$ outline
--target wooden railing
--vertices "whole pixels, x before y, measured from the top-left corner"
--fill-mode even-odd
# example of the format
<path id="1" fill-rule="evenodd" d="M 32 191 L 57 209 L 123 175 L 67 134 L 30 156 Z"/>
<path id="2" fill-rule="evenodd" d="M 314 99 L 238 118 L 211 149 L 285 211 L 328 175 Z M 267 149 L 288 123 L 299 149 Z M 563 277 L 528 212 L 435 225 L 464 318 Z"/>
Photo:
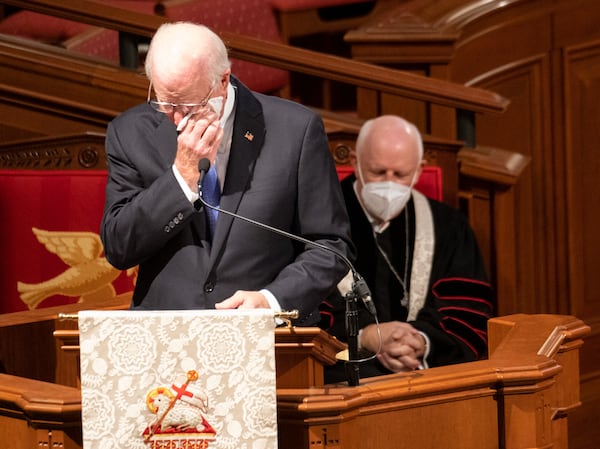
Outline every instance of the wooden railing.
<path id="1" fill-rule="evenodd" d="M 372 89 L 382 93 L 398 95 L 439 105 L 476 112 L 491 113 L 502 113 L 509 103 L 500 96 L 487 90 L 472 88 L 373 65 L 347 60 L 347 59 L 257 39 L 250 36 L 242 36 L 222 31 L 221 36 L 229 48 L 232 57 L 292 71 L 316 76 L 325 79 L 343 82 L 362 88 Z M 136 36 L 151 37 L 159 26 L 167 20 L 163 17 L 141 14 L 83 0 L 76 2 L 65 2 L 61 0 L 1 0 L 0 3 L 114 30 Z"/>

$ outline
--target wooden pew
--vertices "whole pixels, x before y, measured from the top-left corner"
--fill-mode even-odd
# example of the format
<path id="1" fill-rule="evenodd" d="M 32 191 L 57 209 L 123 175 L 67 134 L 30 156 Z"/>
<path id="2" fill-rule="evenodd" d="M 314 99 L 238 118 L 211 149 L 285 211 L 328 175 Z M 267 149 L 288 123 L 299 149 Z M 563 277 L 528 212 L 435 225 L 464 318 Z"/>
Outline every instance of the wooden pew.
<path id="1" fill-rule="evenodd" d="M 569 413 L 579 406 L 579 351 L 583 338 L 591 329 L 573 316 L 520 314 L 491 319 L 489 323 L 489 344 L 490 356 L 488 360 L 362 380 L 359 386 L 349 387 L 344 384 L 324 385 L 313 387 L 291 387 L 280 383 L 279 364 L 277 393 L 279 445 L 289 449 L 312 448 L 323 449 L 331 447 L 349 449 L 363 447 L 391 448 L 442 447 L 449 449 L 480 448 L 484 449 L 567 448 L 567 424 Z M 81 448 L 79 389 L 0 373 L 0 438 L 13 449 L 30 449 L 43 446 L 70 449 Z M 325 354 L 336 350 L 327 337 L 318 345 L 296 336 L 293 329 L 279 329 L 276 338 L 276 355 L 278 359 L 288 356 L 312 359 L 313 364 L 332 363 Z M 282 342 L 289 353 L 282 355 Z M 294 341 L 298 349 L 294 355 Z M 330 348 L 316 350 L 316 346 Z M 13 340 L 17 347 L 22 343 Z M 313 335 L 323 335 L 318 330 Z"/>

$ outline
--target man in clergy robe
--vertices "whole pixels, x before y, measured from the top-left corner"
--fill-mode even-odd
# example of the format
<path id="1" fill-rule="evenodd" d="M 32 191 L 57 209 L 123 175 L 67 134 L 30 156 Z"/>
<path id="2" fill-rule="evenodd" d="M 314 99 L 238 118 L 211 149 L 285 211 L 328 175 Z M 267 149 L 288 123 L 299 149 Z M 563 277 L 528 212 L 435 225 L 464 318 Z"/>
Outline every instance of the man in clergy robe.
<path id="1" fill-rule="evenodd" d="M 385 115 L 365 122 L 358 135 L 355 153 L 350 156 L 355 173 L 342 181 L 342 189 L 351 223 L 351 232 L 357 253 L 355 267 L 369 286 L 379 322 L 380 338 L 374 316 L 359 301 L 358 336 L 359 357 L 369 359 L 360 365 L 360 377 L 366 377 L 477 360 L 487 356 L 487 321 L 493 314 L 494 297 L 475 236 L 466 219 L 460 212 L 443 203 L 427 198 L 414 189 L 424 164 L 422 139 L 417 127 L 399 116 Z M 322 326 L 342 340 L 346 340 L 344 289 L 340 283 L 340 293 L 321 304 Z M 344 380 L 342 362 L 326 370 L 326 381 L 331 382 Z"/>

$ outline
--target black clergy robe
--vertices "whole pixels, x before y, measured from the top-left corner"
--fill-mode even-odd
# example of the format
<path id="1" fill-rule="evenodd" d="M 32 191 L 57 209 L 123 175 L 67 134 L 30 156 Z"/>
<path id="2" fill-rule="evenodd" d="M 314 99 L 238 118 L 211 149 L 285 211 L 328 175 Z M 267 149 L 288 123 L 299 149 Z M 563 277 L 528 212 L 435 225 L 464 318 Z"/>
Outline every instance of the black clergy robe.
<path id="1" fill-rule="evenodd" d="M 428 336 L 431 346 L 426 361 L 429 367 L 472 361 L 487 357 L 487 319 L 492 316 L 494 305 L 493 291 L 489 283 L 484 264 L 475 236 L 468 222 L 462 213 L 443 203 L 426 198 L 431 211 L 435 239 L 427 287 L 415 316 L 409 319 L 409 308 L 402 305 L 403 290 L 402 286 L 375 244 L 375 237 L 400 277 L 404 278 L 406 260 L 408 262 L 407 275 L 403 280 L 410 293 L 415 243 L 415 202 L 413 197 L 399 216 L 393 219 L 387 229 L 380 234 L 374 234 L 372 227 L 357 198 L 353 187 L 354 175 L 342 180 L 342 188 L 351 224 L 351 231 L 357 254 L 355 268 L 364 278 L 370 288 L 379 322 L 398 321 L 408 322 L 414 327 Z M 346 341 L 345 322 L 345 304 L 341 295 L 326 300 L 321 306 L 322 326 L 341 340 Z M 373 361 L 361 364 L 360 375 L 366 377 L 390 373 L 379 362 Z M 374 318 L 359 302 L 359 329 L 374 322 Z M 332 382 L 343 379 L 343 370 L 338 366 L 326 370 L 327 381 Z M 408 212 L 408 227 L 406 220 Z"/>

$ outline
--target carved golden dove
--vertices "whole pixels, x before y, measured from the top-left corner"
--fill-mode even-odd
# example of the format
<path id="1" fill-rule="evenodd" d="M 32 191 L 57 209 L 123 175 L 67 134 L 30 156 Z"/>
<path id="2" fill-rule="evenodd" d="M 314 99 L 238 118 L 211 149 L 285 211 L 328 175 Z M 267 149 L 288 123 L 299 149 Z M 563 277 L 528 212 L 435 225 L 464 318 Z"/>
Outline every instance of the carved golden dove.
<path id="1" fill-rule="evenodd" d="M 66 270 L 53 278 L 37 284 L 18 282 L 17 287 L 21 300 L 31 309 L 37 308 L 40 303 L 47 298 L 56 295 L 79 297 L 78 303 L 99 299 L 108 299 L 117 295 L 112 283 L 122 272 L 110 265 L 103 255 L 103 246 L 98 234 L 91 232 L 48 231 L 35 228 L 31 228 L 40 243 L 44 245 L 47 250 L 55 254 L 70 267 Z M 136 269 L 129 269 L 126 274 L 131 275 Z"/>

